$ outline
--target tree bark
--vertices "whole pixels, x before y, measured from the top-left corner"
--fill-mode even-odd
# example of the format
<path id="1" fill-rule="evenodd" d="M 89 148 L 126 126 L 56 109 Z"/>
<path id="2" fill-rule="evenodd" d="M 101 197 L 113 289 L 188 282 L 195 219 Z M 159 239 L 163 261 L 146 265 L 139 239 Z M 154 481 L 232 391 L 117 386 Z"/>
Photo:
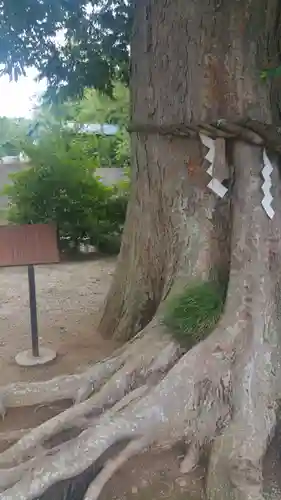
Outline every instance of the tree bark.
<path id="1" fill-rule="evenodd" d="M 132 122 L 143 131 L 133 140 L 133 155 L 140 146 L 149 152 L 148 161 L 137 161 L 138 173 L 132 197 L 132 207 L 136 205 L 136 192 L 143 193 L 140 181 L 143 167 L 148 179 L 153 175 L 158 199 L 161 190 L 169 189 L 169 201 L 177 199 L 178 192 L 182 192 L 187 205 L 195 185 L 203 192 L 197 196 L 197 202 L 205 208 L 205 214 L 211 210 L 214 233 L 212 239 L 210 228 L 202 225 L 202 231 L 205 235 L 205 276 L 210 277 L 210 269 L 223 268 L 223 281 L 227 276 L 227 266 L 218 261 L 218 244 L 223 237 L 224 231 L 215 217 L 219 206 L 208 205 L 203 194 L 208 181 L 200 169 L 200 163 L 193 155 L 195 139 L 170 139 L 166 136 L 157 135 L 157 129 L 181 123 L 190 128 L 215 126 L 224 121 L 232 124 L 233 130 L 253 120 L 258 131 L 279 125 L 280 116 L 276 111 L 276 84 L 260 80 L 260 70 L 278 65 L 280 5 L 276 0 L 263 0 L 243 2 L 221 1 L 169 1 L 146 0 L 135 5 L 135 21 L 132 45 Z M 262 149 L 236 141 L 228 141 L 227 157 L 230 165 L 234 165 L 234 178 L 230 172 L 228 181 L 231 204 L 231 223 L 222 227 L 231 230 L 230 272 L 225 312 L 221 323 L 214 335 L 224 356 L 230 351 L 235 360 L 232 369 L 233 397 L 231 404 L 232 420 L 226 432 L 216 440 L 211 458 L 208 482 L 208 496 L 215 500 L 227 498 L 241 500 L 262 498 L 261 473 L 261 461 L 275 426 L 276 399 L 279 373 L 280 340 L 278 333 L 280 328 L 279 307 L 281 238 L 281 221 L 279 209 L 280 183 L 276 167 L 273 172 L 275 217 L 271 223 L 261 206 L 261 189 Z M 176 280 L 178 270 L 188 254 L 185 235 L 192 217 L 203 224 L 199 211 L 185 213 L 185 224 L 172 223 L 173 231 L 164 240 L 162 220 L 156 220 L 151 204 L 145 203 L 141 217 L 145 220 L 155 221 L 159 232 L 150 230 L 151 251 L 138 269 L 138 276 L 150 276 L 160 255 L 153 244 L 156 233 L 163 262 L 171 262 L 171 234 L 177 234 L 182 246 L 170 273 L 162 265 L 161 282 Z M 120 321 L 117 309 L 116 323 L 109 326 L 108 333 L 127 331 L 127 337 L 132 335 L 149 320 L 136 326 L 133 315 L 129 328 Z M 116 276 L 120 277 L 121 262 L 133 261 L 136 254 L 135 246 L 130 246 L 124 259 L 124 246 Z M 128 316 L 133 309 L 138 320 L 144 316 L 137 300 L 132 308 L 126 299 L 123 305 Z M 136 216 L 131 210 L 129 214 L 130 227 L 137 226 L 145 240 L 148 225 L 135 224 Z M 147 295 L 163 288 L 147 280 L 145 287 Z M 188 159 L 186 172 L 190 175 L 181 178 L 181 169 L 186 160 L 184 153 L 185 143 Z M 157 308 L 165 292 L 157 295 L 153 311 Z M 165 206 L 167 222 L 170 210 L 168 202 Z M 175 150 L 180 146 L 181 155 L 175 156 Z M 171 176 L 164 176 L 172 164 Z M 125 281 L 119 280 L 119 294 Z M 178 219 L 182 220 L 182 212 L 177 209 Z M 155 133 L 145 135 L 145 128 Z M 223 343 L 224 331 L 229 335 Z M 173 182 L 180 182 L 175 191 Z M 129 294 L 135 285 L 129 284 Z"/>
<path id="2" fill-rule="evenodd" d="M 209 201 L 203 187 L 207 176 L 200 167 L 202 160 L 201 146 L 198 140 L 190 140 L 137 134 L 133 137 L 134 165 L 131 196 L 118 264 L 112 286 L 107 297 L 99 329 L 104 336 L 112 336 L 125 342 L 146 326 L 153 317 L 160 303 L 170 290 L 175 278 L 180 275 L 182 280 L 187 281 L 187 276 L 194 276 L 208 267 L 203 261 L 205 257 L 198 250 L 206 247 L 199 242 L 206 237 L 207 228 L 202 232 L 202 223 L 199 231 L 199 218 L 203 222 Z M 187 170 L 188 164 L 191 160 L 198 170 L 201 178 L 201 188 L 195 185 L 192 193 Z M 196 214 L 194 210 L 199 202 L 200 209 Z"/>
<path id="3" fill-rule="evenodd" d="M 232 410 L 232 420 L 226 431 L 215 442 L 210 462 L 208 488 L 209 498 L 217 500 L 228 499 L 262 499 L 262 459 L 275 429 L 277 401 L 280 385 L 280 349 L 281 345 L 280 328 L 281 236 L 280 178 L 276 163 L 273 172 L 273 192 L 275 211 L 274 220 L 270 221 L 261 206 L 260 175 L 260 165 L 262 161 L 262 149 L 237 142 L 233 146 L 233 161 L 236 171 L 234 190 L 232 197 L 233 211 L 231 270 L 224 318 L 235 316 L 235 329 L 238 325 L 238 334 L 232 346 L 234 358 L 232 370 L 233 389 Z M 231 326 L 229 322 L 228 331 L 231 339 Z"/>
<path id="4" fill-rule="evenodd" d="M 279 65 L 278 55 L 280 6 L 277 0 L 251 0 L 247 2 L 226 0 L 203 0 L 199 3 L 195 0 L 187 2 L 180 0 L 172 1 L 146 0 L 135 5 L 135 27 L 132 40 L 132 96 L 133 122 L 156 126 L 174 124 L 196 125 L 224 119 L 230 122 L 249 119 L 271 123 L 271 107 L 273 96 L 270 84 L 264 83 L 260 77 L 261 70 Z"/>
<path id="5" fill-rule="evenodd" d="M 202 154 L 197 140 L 160 134 L 160 128 L 174 124 L 184 124 L 188 126 L 216 124 L 224 119 L 230 123 L 245 122 L 250 119 L 262 125 L 272 123 L 272 109 L 276 101 L 276 92 L 258 76 L 261 69 L 277 64 L 278 42 L 275 38 L 280 11 L 277 0 L 249 0 L 246 6 L 243 2 L 221 1 L 172 1 L 147 0 L 135 3 L 135 19 L 132 40 L 132 76 L 131 81 L 132 121 L 141 127 L 142 133 L 132 133 L 132 155 L 133 185 L 118 265 L 111 289 L 107 298 L 99 327 L 100 332 L 106 337 L 114 337 L 124 341 L 132 337 L 150 321 L 183 265 L 189 260 L 189 270 L 195 266 L 195 258 L 189 252 L 191 216 L 198 220 L 202 218 L 188 202 L 191 192 L 189 173 L 199 168 L 202 163 Z M 208 178 L 201 175 L 201 182 L 196 187 L 206 188 Z M 206 193 L 202 192 L 201 199 L 202 204 Z M 274 112 L 274 121 L 279 120 L 278 116 Z M 156 133 L 150 133 L 151 126 Z M 206 231 L 202 223 L 202 232 Z"/>

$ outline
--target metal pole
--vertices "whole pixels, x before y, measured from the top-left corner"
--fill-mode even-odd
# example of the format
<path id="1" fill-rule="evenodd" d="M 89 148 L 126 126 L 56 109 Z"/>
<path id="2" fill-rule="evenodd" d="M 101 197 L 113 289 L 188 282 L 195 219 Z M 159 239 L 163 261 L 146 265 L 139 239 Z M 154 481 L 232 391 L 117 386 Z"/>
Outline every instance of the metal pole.
<path id="1" fill-rule="evenodd" d="M 28 265 L 28 272 L 29 292 L 30 314 L 31 329 L 32 347 L 32 353 L 34 357 L 39 357 L 38 333 L 37 310 L 36 298 L 35 275 L 34 265 Z"/>

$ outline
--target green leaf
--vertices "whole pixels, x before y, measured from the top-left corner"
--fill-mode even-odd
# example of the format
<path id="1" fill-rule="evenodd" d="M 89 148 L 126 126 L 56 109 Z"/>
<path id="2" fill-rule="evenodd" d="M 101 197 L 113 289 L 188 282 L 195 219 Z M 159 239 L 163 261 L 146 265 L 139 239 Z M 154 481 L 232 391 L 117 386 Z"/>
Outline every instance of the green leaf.
<path id="1" fill-rule="evenodd" d="M 94 87 L 112 95 L 112 82 L 117 78 L 128 81 L 129 56 L 128 48 L 132 22 L 132 6 L 130 1 L 118 0 L 94 0 L 90 3 L 93 9 L 89 10 L 89 0 L 2 0 L 0 11 L 0 62 L 3 66 L 5 71 L 12 79 L 16 79 L 25 72 L 25 68 L 31 66 L 37 69 L 41 78 L 46 77 L 49 84 L 48 96 L 55 100 L 64 99 L 70 95 L 82 95 L 84 88 Z M 64 31 L 64 42 L 58 46 L 55 41 L 56 35 L 60 35 Z"/>
<path id="2" fill-rule="evenodd" d="M 84 139 L 68 133 L 57 127 L 46 132 L 40 138 L 36 145 L 28 138 L 23 144 L 24 152 L 28 155 L 32 166 L 11 176 L 12 184 L 6 187 L 5 191 L 9 198 L 10 206 L 8 217 L 11 222 L 26 223 L 35 223 L 55 221 L 58 225 L 62 242 L 76 246 L 85 238 L 95 246 L 103 245 L 104 250 L 109 239 L 114 238 L 114 248 L 116 248 L 116 240 L 120 241 L 125 218 L 128 196 L 128 191 L 121 191 L 104 186 L 95 176 L 96 161 L 85 146 Z"/>

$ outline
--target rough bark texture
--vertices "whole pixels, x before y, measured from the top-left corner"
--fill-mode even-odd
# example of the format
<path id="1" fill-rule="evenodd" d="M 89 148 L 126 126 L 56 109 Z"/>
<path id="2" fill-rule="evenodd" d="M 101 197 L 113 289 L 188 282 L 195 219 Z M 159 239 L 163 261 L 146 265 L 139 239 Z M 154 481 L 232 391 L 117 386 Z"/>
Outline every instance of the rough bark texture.
<path id="1" fill-rule="evenodd" d="M 99 329 L 105 335 L 112 335 L 123 340 L 127 340 L 144 327 L 152 318 L 162 298 L 170 288 L 173 277 L 179 265 L 183 245 L 188 246 L 188 237 L 186 229 L 187 191 L 187 161 L 188 153 L 185 142 L 180 140 L 170 141 L 159 137 L 147 137 L 142 135 L 133 138 L 134 160 L 134 167 L 131 200 L 129 206 L 117 271 L 107 301 Z M 184 241 L 180 238 L 184 233 Z"/>
<path id="2" fill-rule="evenodd" d="M 172 124 L 187 125 L 216 123 L 224 119 L 230 123 L 252 119 L 263 128 L 265 123 L 272 123 L 272 109 L 276 103 L 277 91 L 259 77 L 261 69 L 277 64 L 278 44 L 275 38 L 279 16 L 279 3 L 275 0 L 249 0 L 246 6 L 244 2 L 208 0 L 200 1 L 170 0 L 166 1 L 146 0 L 135 4 L 135 20 L 132 41 L 132 121 L 142 127 L 142 133 L 132 133 L 133 188 L 119 261 L 114 281 L 106 302 L 99 329 L 104 336 L 112 336 L 125 340 L 130 338 L 150 321 L 182 265 L 182 260 L 187 260 L 189 218 L 191 214 L 187 202 L 190 192 L 190 185 L 187 176 L 187 164 L 190 171 L 201 164 L 197 143 L 183 138 L 158 134 L 161 128 Z M 280 118 L 274 113 L 275 121 Z M 151 126 L 155 132 L 150 134 Z"/>
<path id="3" fill-rule="evenodd" d="M 261 69 L 278 66 L 278 38 L 280 6 L 277 0 L 250 0 L 246 2 L 226 0 L 204 0 L 200 1 L 170 0 L 164 1 L 146 0 L 136 4 L 132 50 L 133 80 L 132 94 L 133 106 L 133 122 L 154 125 L 183 124 L 188 125 L 214 122 L 221 119 L 232 121 L 250 119 L 271 123 L 271 93 L 268 85 L 263 82 L 259 76 Z"/>
<path id="4" fill-rule="evenodd" d="M 188 276 L 200 274 L 209 267 L 203 262 L 205 258 L 202 253 L 207 248 L 202 243 L 211 227 L 206 215 L 212 202 L 206 194 L 205 188 L 207 177 L 202 167 L 202 148 L 199 141 L 179 138 L 164 138 L 158 135 L 150 136 L 141 134 L 133 137 L 134 167 L 131 197 L 117 269 L 111 289 L 108 295 L 99 328 L 103 336 L 111 336 L 123 340 L 128 340 L 144 327 L 153 317 L 162 299 L 168 294 L 175 279 L 180 277 L 186 284 Z M 195 172 L 192 185 L 188 178 L 188 167 L 193 163 Z"/>
<path id="5" fill-rule="evenodd" d="M 268 219 L 261 205 L 260 179 L 261 149 L 238 142 L 233 145 L 233 163 L 235 167 L 235 183 L 232 197 L 233 213 L 231 267 L 227 298 L 223 323 L 226 327 L 227 344 L 232 345 L 232 419 L 227 429 L 215 443 L 212 454 L 209 472 L 208 490 L 210 499 L 262 499 L 262 459 L 275 429 L 277 402 L 280 385 L 280 356 L 281 338 L 280 333 L 281 235 L 280 177 L 276 163 L 273 174 L 275 215 L 273 222 Z"/>

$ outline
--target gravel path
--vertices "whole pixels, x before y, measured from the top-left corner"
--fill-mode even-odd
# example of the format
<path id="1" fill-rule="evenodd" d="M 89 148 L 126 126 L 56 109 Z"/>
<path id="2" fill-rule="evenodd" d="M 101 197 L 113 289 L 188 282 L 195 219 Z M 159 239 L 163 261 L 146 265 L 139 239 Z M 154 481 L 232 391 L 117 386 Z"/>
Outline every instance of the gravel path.
<path id="1" fill-rule="evenodd" d="M 0 384 L 20 380 L 43 380 L 62 373 L 70 373 L 74 371 L 79 371 L 92 362 L 109 354 L 115 346 L 112 342 L 105 342 L 95 331 L 98 319 L 98 314 L 110 284 L 115 265 L 115 259 L 105 259 L 92 261 L 43 266 L 36 267 L 36 279 L 40 344 L 56 350 L 58 354 L 57 360 L 51 365 L 44 367 L 28 369 L 19 368 L 14 361 L 15 355 L 20 351 L 30 347 L 29 301 L 28 292 L 27 272 L 26 268 L 12 268 L 0 269 Z"/>

